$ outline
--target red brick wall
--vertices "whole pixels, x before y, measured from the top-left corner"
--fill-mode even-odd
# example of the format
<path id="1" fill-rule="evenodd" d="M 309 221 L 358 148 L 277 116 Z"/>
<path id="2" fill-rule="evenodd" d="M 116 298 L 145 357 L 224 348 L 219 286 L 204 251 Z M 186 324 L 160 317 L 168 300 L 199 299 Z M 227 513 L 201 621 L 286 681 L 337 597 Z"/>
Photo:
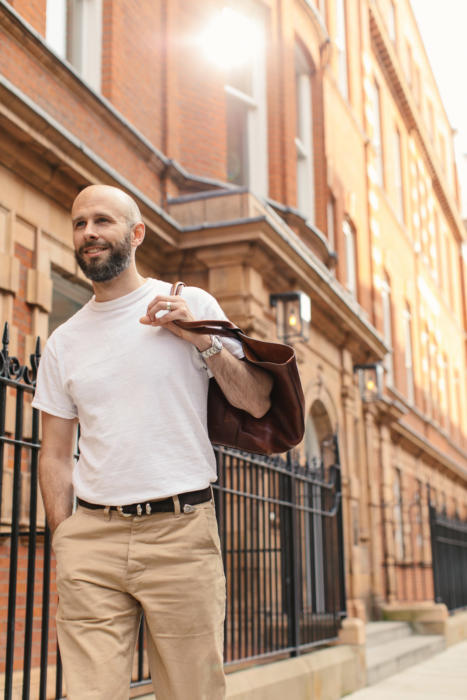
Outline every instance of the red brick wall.
<path id="1" fill-rule="evenodd" d="M 148 167 L 147 161 L 141 154 L 117 129 L 112 119 L 93 97 L 71 77 L 69 85 L 53 63 L 42 64 L 27 50 L 27 46 L 19 43 L 0 29 L 0 72 L 20 90 L 33 100 L 36 104 L 84 143 L 136 186 L 156 201 L 159 201 L 160 187 L 158 179 L 153 169 Z"/>
<path id="2" fill-rule="evenodd" d="M 32 27 L 42 35 L 45 36 L 46 26 L 46 4 L 47 0 L 10 0 L 9 4 L 20 14 L 25 21 L 32 25 Z"/>
<path id="3" fill-rule="evenodd" d="M 160 0 L 103 0 L 103 48 L 102 71 L 102 94 L 110 100 L 121 113 L 159 149 L 163 147 L 162 141 L 164 44 L 161 4 Z"/>

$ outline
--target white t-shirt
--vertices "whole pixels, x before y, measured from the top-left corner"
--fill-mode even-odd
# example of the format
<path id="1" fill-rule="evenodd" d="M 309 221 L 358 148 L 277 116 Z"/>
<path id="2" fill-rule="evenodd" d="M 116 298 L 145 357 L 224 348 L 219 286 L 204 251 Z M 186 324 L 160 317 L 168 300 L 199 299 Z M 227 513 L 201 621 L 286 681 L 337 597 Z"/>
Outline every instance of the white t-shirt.
<path id="1" fill-rule="evenodd" d="M 138 319 L 145 314 L 148 303 L 157 295 L 169 295 L 171 284 L 148 278 L 143 285 L 129 294 L 107 302 L 96 302 L 94 297 L 81 309 L 50 336 L 41 358 L 33 406 L 45 412 L 66 419 L 78 418 L 80 423 L 80 455 L 73 474 L 75 494 L 86 501 L 107 505 L 120 505 L 134 503 L 204 488 L 217 479 L 215 458 L 207 432 L 207 393 L 209 379 L 205 364 L 195 347 L 167 330 L 141 324 Z M 226 319 L 217 301 L 204 290 L 187 286 L 182 293 L 195 319 Z M 222 343 L 237 357 L 243 357 L 241 343 L 226 338 Z"/>

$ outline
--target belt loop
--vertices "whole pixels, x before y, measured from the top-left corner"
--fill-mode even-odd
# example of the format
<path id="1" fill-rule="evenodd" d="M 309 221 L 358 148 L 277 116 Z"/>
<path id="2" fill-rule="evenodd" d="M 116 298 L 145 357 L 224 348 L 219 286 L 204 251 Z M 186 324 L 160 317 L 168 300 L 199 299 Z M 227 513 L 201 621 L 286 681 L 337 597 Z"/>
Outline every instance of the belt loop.
<path id="1" fill-rule="evenodd" d="M 110 506 L 106 506 L 104 509 L 104 518 L 108 521 L 110 521 L 111 517 L 111 513 Z"/>
<path id="2" fill-rule="evenodd" d="M 171 498 L 173 499 L 174 507 L 174 514 L 176 515 L 180 515 L 181 513 L 181 509 L 179 497 L 178 495 L 175 495 Z"/>

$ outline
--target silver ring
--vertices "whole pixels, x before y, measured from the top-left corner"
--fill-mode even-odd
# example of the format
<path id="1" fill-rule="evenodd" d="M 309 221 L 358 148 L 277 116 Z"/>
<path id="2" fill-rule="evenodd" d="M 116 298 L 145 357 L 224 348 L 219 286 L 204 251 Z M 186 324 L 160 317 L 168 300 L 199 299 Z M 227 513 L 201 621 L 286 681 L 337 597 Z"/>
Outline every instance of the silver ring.
<path id="1" fill-rule="evenodd" d="M 166 307 L 168 312 L 170 312 L 172 307 L 172 306 L 171 302 L 167 302 L 167 303 Z"/>

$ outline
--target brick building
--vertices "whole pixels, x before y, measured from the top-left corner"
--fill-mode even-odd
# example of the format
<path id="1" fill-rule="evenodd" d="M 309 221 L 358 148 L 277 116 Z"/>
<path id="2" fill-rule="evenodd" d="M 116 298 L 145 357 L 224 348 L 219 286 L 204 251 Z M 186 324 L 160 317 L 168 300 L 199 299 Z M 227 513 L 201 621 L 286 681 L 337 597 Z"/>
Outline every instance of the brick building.
<path id="1" fill-rule="evenodd" d="M 320 455 L 328 435 L 339 434 L 342 467 L 348 614 L 370 620 L 384 602 L 433 599 L 427 495 L 449 514 L 467 518 L 466 341 L 467 312 L 466 235 L 461 219 L 451 131 L 408 0 L 207 0 L 199 4 L 185 0 L 68 0 L 0 0 L 0 318 L 11 323 L 10 353 L 26 360 L 38 334 L 45 340 L 50 331 L 89 297 L 89 287 L 74 261 L 68 210 L 80 187 L 99 181 L 125 188 L 138 201 L 148 230 L 139 258 L 141 271 L 168 280 L 182 279 L 211 291 L 234 321 L 258 337 L 274 337 L 275 325 L 269 294 L 300 288 L 312 298 L 311 339 L 297 347 L 307 406 L 307 433 L 301 453 L 309 460 Z M 355 365 L 384 363 L 384 392 L 377 401 L 362 402 Z M 235 57 L 249 50 L 246 63 L 227 61 L 233 35 Z M 230 27 L 230 39 L 222 41 L 224 26 Z"/>

